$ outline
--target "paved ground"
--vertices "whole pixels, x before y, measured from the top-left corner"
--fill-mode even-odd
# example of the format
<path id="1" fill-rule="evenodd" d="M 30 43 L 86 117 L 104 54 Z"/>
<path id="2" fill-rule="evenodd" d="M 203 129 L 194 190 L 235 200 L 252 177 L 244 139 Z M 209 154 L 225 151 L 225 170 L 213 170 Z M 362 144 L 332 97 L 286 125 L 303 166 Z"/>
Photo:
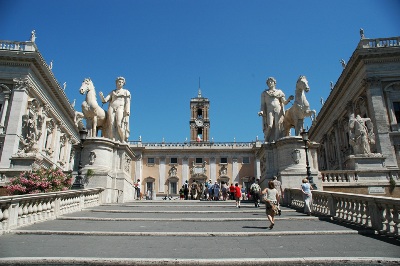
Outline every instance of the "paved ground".
<path id="1" fill-rule="evenodd" d="M 186 201 L 138 201 L 124 204 L 111 204 L 87 209 L 81 212 L 66 215 L 56 220 L 44 222 L 21 228 L 10 234 L 0 236 L 0 265 L 181 265 L 347 265 L 400 265 L 400 241 L 392 238 L 376 235 L 373 231 L 360 228 L 347 224 L 339 224 L 325 217 L 310 217 L 289 208 L 284 208 L 281 216 L 277 217 L 275 227 L 270 231 L 264 208 L 256 208 L 250 203 L 243 203 L 240 209 L 235 207 L 233 201 L 220 202 Z"/>

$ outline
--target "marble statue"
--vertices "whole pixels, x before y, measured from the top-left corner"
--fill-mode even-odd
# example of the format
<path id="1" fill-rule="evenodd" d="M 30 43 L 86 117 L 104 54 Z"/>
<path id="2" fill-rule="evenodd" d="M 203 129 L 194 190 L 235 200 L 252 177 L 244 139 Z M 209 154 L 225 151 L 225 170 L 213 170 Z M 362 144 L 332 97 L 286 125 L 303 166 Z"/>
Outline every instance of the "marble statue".
<path id="1" fill-rule="evenodd" d="M 347 68 L 346 67 L 346 63 L 344 59 L 341 59 L 340 62 L 342 66 L 343 69 Z"/>
<path id="2" fill-rule="evenodd" d="M 100 91 L 100 97 L 103 103 L 109 102 L 109 105 L 107 114 L 108 126 L 108 130 L 109 138 L 117 141 L 126 142 L 128 139 L 130 131 L 129 127 L 130 105 L 131 96 L 129 90 L 122 88 L 125 84 L 125 78 L 119 76 L 116 80 L 116 89 L 111 92 L 108 96 L 104 97 L 103 93 Z"/>
<path id="3" fill-rule="evenodd" d="M 81 86 L 80 90 L 79 90 L 81 94 L 86 94 L 86 98 L 82 105 L 82 112 L 86 121 L 86 127 L 88 131 L 88 137 L 97 137 L 98 130 L 102 129 L 102 137 L 108 137 L 107 127 L 107 123 L 106 118 L 107 120 L 106 112 L 99 106 L 97 102 L 95 88 L 90 78 L 85 78 Z M 75 114 L 75 119 L 77 119 L 77 114 Z"/>
<path id="4" fill-rule="evenodd" d="M 305 92 L 308 92 L 310 89 L 307 80 L 305 76 L 300 76 L 297 81 L 293 106 L 288 109 L 285 113 L 283 124 L 285 136 L 290 136 L 290 128 L 294 127 L 296 136 L 299 136 L 303 130 L 304 120 L 305 117 L 311 117 L 311 121 L 315 121 L 316 114 L 316 110 L 311 110 L 308 100 L 306 99 Z"/>
<path id="5" fill-rule="evenodd" d="M 36 37 L 36 33 L 35 30 L 32 30 L 30 40 L 31 42 L 35 42 Z"/>
<path id="6" fill-rule="evenodd" d="M 351 114 L 349 120 L 349 142 L 353 148 L 354 154 L 360 155 L 358 154 L 367 155 L 371 153 L 370 145 L 375 143 L 375 136 L 373 132 L 373 126 L 372 122 L 370 118 L 362 118 L 359 114 L 354 118 L 354 114 Z"/>
<path id="7" fill-rule="evenodd" d="M 363 28 L 360 28 L 360 37 L 361 41 L 363 39 L 365 39 L 364 31 Z"/>
<path id="8" fill-rule="evenodd" d="M 286 101 L 285 95 L 282 91 L 276 88 L 276 81 L 274 77 L 269 77 L 266 82 L 268 89 L 264 90 L 261 95 L 261 107 L 258 113 L 259 116 L 262 116 L 263 120 L 263 127 L 264 137 L 266 142 L 272 142 L 284 136 L 283 124 L 284 112 L 284 105 L 287 105 L 295 97 L 291 95 Z"/>

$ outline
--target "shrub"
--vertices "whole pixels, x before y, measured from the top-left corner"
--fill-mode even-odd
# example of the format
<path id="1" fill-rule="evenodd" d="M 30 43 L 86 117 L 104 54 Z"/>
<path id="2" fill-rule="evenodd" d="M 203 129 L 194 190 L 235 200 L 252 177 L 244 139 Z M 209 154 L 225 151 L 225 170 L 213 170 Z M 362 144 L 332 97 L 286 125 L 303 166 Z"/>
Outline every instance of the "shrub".
<path id="1" fill-rule="evenodd" d="M 31 194 L 51 192 L 58 191 L 62 191 L 70 189 L 72 185 L 72 178 L 71 174 L 66 174 L 60 170 L 40 168 L 41 169 L 23 172 L 17 177 L 11 179 L 9 184 L 6 188 L 9 195 L 16 195 Z"/>

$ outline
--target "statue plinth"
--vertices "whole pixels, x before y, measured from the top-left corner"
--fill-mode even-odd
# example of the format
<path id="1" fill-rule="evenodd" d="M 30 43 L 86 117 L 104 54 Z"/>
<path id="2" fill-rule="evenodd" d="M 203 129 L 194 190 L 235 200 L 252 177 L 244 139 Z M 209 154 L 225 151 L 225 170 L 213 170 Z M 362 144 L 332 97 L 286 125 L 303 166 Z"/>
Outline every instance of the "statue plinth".
<path id="1" fill-rule="evenodd" d="M 134 192 L 133 181 L 131 175 L 131 162 L 135 156 L 129 147 L 128 143 L 116 142 L 106 138 L 101 138 L 95 137 L 93 138 L 88 138 L 83 142 L 83 146 L 81 160 L 83 168 L 85 188 L 104 187 L 106 188 L 103 200 L 108 203 L 130 201 L 134 199 Z M 88 176 L 88 170 L 92 170 L 92 174 Z"/>
<path id="2" fill-rule="evenodd" d="M 346 158 L 345 163 L 346 170 L 352 170 L 356 171 L 357 176 L 356 180 L 360 181 L 371 180 L 386 180 L 386 176 L 381 174 L 383 172 L 387 172 L 387 168 L 385 167 L 385 163 L 386 157 L 379 153 L 373 153 L 369 154 L 363 154 L 351 155 Z"/>
<path id="3" fill-rule="evenodd" d="M 304 142 L 300 136 L 291 136 L 279 139 L 275 142 L 268 142 L 263 144 L 257 156 L 260 160 L 261 176 L 263 181 L 262 188 L 267 187 L 267 182 L 273 178 L 273 176 L 277 176 L 279 181 L 282 181 L 282 188 L 298 188 L 301 186 L 302 180 L 307 177 L 306 158 Z M 318 189 L 322 189 L 322 183 L 318 169 L 317 160 L 317 152 L 318 144 L 314 142 L 310 142 L 308 148 L 308 156 L 311 175 L 313 177 L 313 181 L 317 186 Z"/>

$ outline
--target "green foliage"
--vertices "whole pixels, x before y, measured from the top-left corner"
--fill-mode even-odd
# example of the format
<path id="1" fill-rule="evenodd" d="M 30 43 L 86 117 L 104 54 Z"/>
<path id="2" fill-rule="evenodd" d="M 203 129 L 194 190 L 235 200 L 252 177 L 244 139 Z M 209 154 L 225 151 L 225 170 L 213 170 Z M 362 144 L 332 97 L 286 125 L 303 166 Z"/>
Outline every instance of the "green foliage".
<path id="1" fill-rule="evenodd" d="M 396 182 L 393 177 L 390 177 L 389 183 L 390 183 L 389 189 L 390 193 L 392 193 L 396 186 Z"/>

